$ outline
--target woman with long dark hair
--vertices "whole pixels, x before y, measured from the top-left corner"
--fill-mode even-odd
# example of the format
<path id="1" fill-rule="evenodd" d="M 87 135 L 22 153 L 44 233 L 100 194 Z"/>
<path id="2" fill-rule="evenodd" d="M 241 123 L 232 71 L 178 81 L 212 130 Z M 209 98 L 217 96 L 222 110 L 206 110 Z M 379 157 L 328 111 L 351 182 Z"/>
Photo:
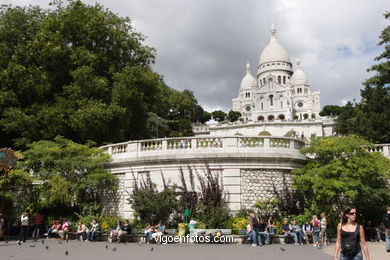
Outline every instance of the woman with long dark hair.
<path id="1" fill-rule="evenodd" d="M 364 231 L 363 227 L 356 222 L 357 218 L 357 212 L 355 207 L 349 206 L 344 210 L 341 223 L 338 224 L 337 231 L 337 240 L 335 249 L 334 254 L 334 260 L 336 260 L 339 253 L 341 246 L 341 251 L 340 260 L 363 260 L 362 249 L 367 260 L 370 260 L 370 257 L 367 245 L 366 244 Z"/>

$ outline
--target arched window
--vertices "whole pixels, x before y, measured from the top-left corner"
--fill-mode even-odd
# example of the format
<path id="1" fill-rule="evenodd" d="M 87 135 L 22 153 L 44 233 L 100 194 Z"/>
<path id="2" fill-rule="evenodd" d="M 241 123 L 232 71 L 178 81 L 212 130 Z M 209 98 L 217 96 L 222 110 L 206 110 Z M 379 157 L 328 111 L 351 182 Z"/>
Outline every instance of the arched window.
<path id="1" fill-rule="evenodd" d="M 278 79 L 278 83 L 281 84 L 281 76 L 279 74 Z"/>
<path id="2" fill-rule="evenodd" d="M 274 116 L 273 115 L 269 115 L 268 118 L 269 121 L 273 121 L 274 120 Z"/>
<path id="3" fill-rule="evenodd" d="M 258 116 L 257 120 L 258 118 L 258 121 L 264 121 L 264 117 L 262 116 Z"/>
<path id="4" fill-rule="evenodd" d="M 283 76 L 283 84 L 286 84 L 286 76 Z"/>
<path id="5" fill-rule="evenodd" d="M 271 95 L 269 96 L 270 102 L 270 106 L 273 106 L 273 95 Z"/>

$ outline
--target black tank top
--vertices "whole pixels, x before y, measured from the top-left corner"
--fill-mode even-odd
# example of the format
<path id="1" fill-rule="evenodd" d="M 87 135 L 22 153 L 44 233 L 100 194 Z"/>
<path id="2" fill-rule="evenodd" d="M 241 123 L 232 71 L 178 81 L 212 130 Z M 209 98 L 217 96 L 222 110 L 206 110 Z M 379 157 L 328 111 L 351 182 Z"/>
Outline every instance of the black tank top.
<path id="1" fill-rule="evenodd" d="M 342 254 L 345 255 L 349 255 L 349 253 L 345 245 L 348 243 L 352 242 L 355 243 L 356 247 L 356 254 L 353 255 L 355 255 L 361 252 L 360 239 L 360 226 L 358 223 L 354 232 L 350 232 L 344 231 L 341 227 L 341 236 Z"/>

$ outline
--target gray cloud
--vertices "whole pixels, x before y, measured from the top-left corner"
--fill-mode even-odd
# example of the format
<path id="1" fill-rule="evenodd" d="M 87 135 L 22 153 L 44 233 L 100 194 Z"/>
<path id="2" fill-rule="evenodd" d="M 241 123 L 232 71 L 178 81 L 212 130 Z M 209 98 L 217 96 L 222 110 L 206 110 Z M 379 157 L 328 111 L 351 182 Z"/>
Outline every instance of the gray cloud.
<path id="1" fill-rule="evenodd" d="M 376 45 L 380 33 L 387 24 L 382 14 L 386 11 L 386 0 L 371 1 L 357 0 L 331 0 L 325 1 L 303 0 L 299 1 L 283 0 L 276 1 L 236 0 L 200 0 L 196 1 L 184 0 L 145 0 L 141 1 L 131 0 L 101 0 L 97 1 L 121 16 L 129 16 L 137 30 L 147 36 L 146 44 L 157 49 L 157 57 L 154 69 L 163 76 L 167 84 L 176 89 L 188 89 L 193 90 L 201 105 L 210 110 L 221 108 L 228 111 L 231 107 L 231 99 L 237 96 L 241 80 L 245 73 L 245 65 L 248 60 L 251 64 L 252 75 L 255 75 L 260 53 L 269 41 L 269 27 L 271 23 L 276 23 L 279 42 L 286 48 L 292 61 L 300 56 L 303 69 L 307 75 L 312 90 L 321 90 L 321 105 L 340 104 L 346 100 L 359 99 L 362 82 L 370 76 L 365 70 L 373 63 L 373 58 L 383 50 Z M 12 4 L 37 4 L 47 8 L 49 0 L 12 0 Z M 88 0 L 87 3 L 95 3 Z"/>

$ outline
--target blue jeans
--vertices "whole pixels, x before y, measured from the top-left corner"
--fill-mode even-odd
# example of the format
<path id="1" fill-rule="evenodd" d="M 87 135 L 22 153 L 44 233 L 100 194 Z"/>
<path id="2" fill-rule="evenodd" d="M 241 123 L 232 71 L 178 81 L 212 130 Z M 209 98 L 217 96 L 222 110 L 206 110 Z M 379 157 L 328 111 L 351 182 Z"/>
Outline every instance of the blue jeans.
<path id="1" fill-rule="evenodd" d="M 298 231 L 296 232 L 292 232 L 296 234 L 297 238 L 297 242 L 299 243 L 303 243 L 304 239 L 304 235 L 303 235 L 302 231 Z"/>
<path id="2" fill-rule="evenodd" d="M 341 253 L 340 257 L 340 260 L 363 260 L 362 252 L 359 252 L 357 255 L 353 256 L 343 256 Z"/>
<path id="3" fill-rule="evenodd" d="M 319 240 L 320 231 L 318 230 L 319 231 L 314 231 L 313 234 L 313 243 L 319 243 L 320 238 Z"/>
<path id="4" fill-rule="evenodd" d="M 291 233 L 285 233 L 284 236 L 285 238 L 291 236 L 292 236 L 295 244 L 297 244 L 298 243 L 297 234 L 293 232 L 289 232 Z"/>
<path id="5" fill-rule="evenodd" d="M 93 241 L 96 236 L 97 236 L 99 232 L 91 231 L 93 232 L 87 232 L 87 240 L 92 241 Z"/>
<path id="6" fill-rule="evenodd" d="M 390 250 L 390 229 L 386 229 L 385 231 L 386 239 L 386 249 L 389 250 Z"/>

